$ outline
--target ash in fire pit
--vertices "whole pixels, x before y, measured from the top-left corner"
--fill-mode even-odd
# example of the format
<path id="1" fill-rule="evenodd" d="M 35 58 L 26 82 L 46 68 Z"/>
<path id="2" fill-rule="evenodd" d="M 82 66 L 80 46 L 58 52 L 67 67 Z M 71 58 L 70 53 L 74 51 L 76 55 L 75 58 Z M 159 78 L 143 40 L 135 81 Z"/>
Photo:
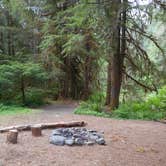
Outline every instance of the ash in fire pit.
<path id="1" fill-rule="evenodd" d="M 56 145 L 62 145 L 60 146 L 67 145 L 71 146 L 76 145 L 92 145 L 94 144 L 105 145 L 105 141 L 104 138 L 103 133 L 98 132 L 94 130 L 88 130 L 85 128 L 61 128 L 53 130 L 53 131 L 50 137 L 50 143 Z"/>

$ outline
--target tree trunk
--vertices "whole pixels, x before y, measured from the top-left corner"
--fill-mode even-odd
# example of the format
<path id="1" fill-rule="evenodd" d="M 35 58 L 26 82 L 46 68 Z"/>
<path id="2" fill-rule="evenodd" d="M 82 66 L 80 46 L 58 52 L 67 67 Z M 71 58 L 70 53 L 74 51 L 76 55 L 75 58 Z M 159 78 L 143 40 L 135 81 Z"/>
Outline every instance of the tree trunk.
<path id="1" fill-rule="evenodd" d="M 8 28 L 7 35 L 8 51 L 8 55 L 14 55 L 15 54 L 13 40 L 13 35 L 11 30 L 10 29 L 12 26 L 12 18 L 9 12 L 8 10 L 6 14 L 7 14 L 7 24 Z"/>
<path id="2" fill-rule="evenodd" d="M 15 42 L 14 37 L 14 33 L 11 33 L 11 51 L 12 55 L 15 55 L 15 47 L 14 40 Z"/>
<path id="3" fill-rule="evenodd" d="M 7 135 L 7 141 L 6 139 L 7 143 L 17 144 L 18 132 L 17 130 L 10 130 Z"/>
<path id="4" fill-rule="evenodd" d="M 21 86 L 22 100 L 22 101 L 24 105 L 26 101 L 25 94 L 25 88 L 24 79 L 22 75 L 21 80 Z"/>
<path id="5" fill-rule="evenodd" d="M 110 106 L 112 111 L 113 110 L 117 108 L 118 108 L 119 104 L 120 90 L 121 86 L 122 72 L 122 68 L 120 66 L 120 62 L 121 64 L 118 53 L 117 55 L 114 55 L 112 59 L 111 77 L 111 101 Z"/>
<path id="6" fill-rule="evenodd" d="M 121 84 L 122 76 L 122 64 L 123 64 L 121 55 L 120 50 L 121 45 L 120 40 L 120 29 L 121 31 L 120 24 L 121 19 L 120 14 L 120 10 L 121 2 L 122 1 L 118 0 L 118 2 L 115 0 L 113 0 L 112 5 L 113 6 L 112 10 L 114 10 L 113 13 L 112 18 L 115 22 L 112 28 L 113 33 L 111 37 L 111 43 L 110 41 L 112 48 L 112 55 L 110 59 L 109 60 L 108 72 L 107 87 L 107 97 L 106 104 L 110 104 L 110 109 L 113 110 L 119 107 L 119 100 Z M 110 98 L 111 98 L 111 102 L 110 102 Z"/>
<path id="7" fill-rule="evenodd" d="M 87 34 L 86 39 L 86 49 L 88 54 L 87 54 L 85 59 L 84 74 L 84 85 L 83 98 L 84 100 L 88 99 L 90 93 L 90 89 L 89 85 L 91 80 L 90 76 L 91 78 L 90 74 L 91 76 L 91 66 L 92 60 L 90 56 L 91 45 L 90 44 L 91 37 L 90 34 Z"/>
<path id="8" fill-rule="evenodd" d="M 119 19 L 119 22 L 121 22 L 121 26 L 119 23 L 117 26 L 117 32 L 115 32 L 115 36 L 114 42 L 117 43 L 117 48 L 116 52 L 113 57 L 112 60 L 111 77 L 111 102 L 110 107 L 111 105 L 111 110 L 118 108 L 119 104 L 120 92 L 122 82 L 123 70 L 124 59 L 125 55 L 126 47 L 126 9 L 127 1 L 125 0 L 122 2 L 123 8 L 123 12 Z M 122 33 L 122 37 L 120 40 L 120 36 Z"/>
<path id="9" fill-rule="evenodd" d="M 85 79 L 84 83 L 84 87 L 83 98 L 84 100 L 88 99 L 89 93 L 90 93 L 89 90 L 90 92 L 89 88 L 89 84 L 90 80 L 89 75 L 90 74 L 89 71 L 90 73 L 89 68 L 89 62 L 90 60 L 88 54 L 85 60 L 85 64 L 84 75 L 84 81 Z"/>
<path id="10" fill-rule="evenodd" d="M 106 100 L 105 105 L 110 105 L 111 99 L 111 92 L 110 94 L 111 90 L 111 58 L 108 63 L 107 77 L 107 87 L 106 96 Z"/>
<path id="11" fill-rule="evenodd" d="M 0 52 L 1 50 L 4 54 L 4 37 L 2 36 L 4 36 L 2 31 L 1 33 L 0 31 Z"/>
<path id="12" fill-rule="evenodd" d="M 34 137 L 38 137 L 42 136 L 42 134 L 41 125 L 33 125 L 31 128 L 32 134 Z"/>

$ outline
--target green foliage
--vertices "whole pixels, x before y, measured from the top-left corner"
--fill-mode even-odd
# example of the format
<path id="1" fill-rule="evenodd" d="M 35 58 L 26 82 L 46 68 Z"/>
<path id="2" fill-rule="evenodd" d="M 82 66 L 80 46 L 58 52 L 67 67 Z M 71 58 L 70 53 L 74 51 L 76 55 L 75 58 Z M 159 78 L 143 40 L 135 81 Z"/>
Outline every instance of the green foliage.
<path id="1" fill-rule="evenodd" d="M 104 104 L 104 98 L 105 98 L 103 93 L 99 92 L 96 93 L 90 96 L 88 100 L 84 102 L 81 102 L 80 106 L 75 110 L 75 113 L 78 114 L 92 115 L 97 116 L 106 117 L 110 117 L 110 115 L 103 112 L 102 113 L 102 109 Z"/>
<path id="2" fill-rule="evenodd" d="M 156 120 L 161 119 L 166 117 L 166 86 L 163 87 L 163 88 L 159 90 L 158 94 L 153 94 L 146 98 L 148 99 L 143 102 L 134 102 L 130 103 L 130 102 L 123 104 L 122 103 L 118 109 L 114 111 L 112 116 L 116 118 L 133 119 L 151 120 Z"/>
<path id="3" fill-rule="evenodd" d="M 36 107 L 41 105 L 45 103 L 44 98 L 45 100 L 46 95 L 45 91 L 41 89 L 33 88 L 28 88 L 26 91 L 26 100 L 25 105 L 27 106 Z"/>
<path id="4" fill-rule="evenodd" d="M 87 109 L 83 109 L 80 107 L 81 108 L 77 108 L 75 111 L 75 114 L 84 115 L 91 115 L 99 117 L 111 118 L 111 115 L 104 112 L 98 112 L 91 110 Z"/>
<path id="5" fill-rule="evenodd" d="M 75 34 L 71 35 L 71 36 L 67 42 L 63 45 L 63 49 L 62 53 L 64 53 L 67 57 L 67 55 L 72 56 L 74 52 L 74 55 L 84 53 L 85 55 L 86 50 L 85 52 L 84 45 L 84 36 L 83 36 L 79 34 L 74 35 Z"/>
<path id="6" fill-rule="evenodd" d="M 64 0 L 20 0 L 0 0 L 0 98 L 0 102 L 11 103 L 16 103 L 30 105 L 39 105 L 43 103 L 45 97 L 54 97 L 54 99 L 60 97 L 78 99 L 90 97 L 88 101 L 82 102 L 79 109 L 84 112 L 89 114 L 93 110 L 93 114 L 104 116 L 102 110 L 104 103 L 104 96 L 99 94 L 88 96 L 94 91 L 106 91 L 107 66 L 114 51 L 114 46 L 117 42 L 113 40 L 117 19 L 116 9 L 122 9 L 124 1 L 120 4 L 112 1 L 108 2 L 102 2 L 98 5 L 91 5 L 86 1 L 82 0 L 78 2 L 72 0 L 68 3 Z M 166 58 L 149 39 L 145 39 L 147 35 L 151 38 L 158 39 L 158 44 L 163 48 L 165 53 L 165 12 L 162 13 L 160 7 L 153 7 L 152 3 L 145 5 L 135 5 L 126 1 L 127 13 L 126 54 L 124 60 L 124 70 L 136 80 L 145 85 L 151 87 L 154 85 L 163 86 L 166 82 L 165 78 L 166 74 L 165 70 Z M 128 116 L 127 118 L 146 118 L 145 112 L 149 114 L 156 111 L 163 112 L 165 105 L 162 99 L 157 95 L 148 98 L 146 102 L 142 103 L 133 101 L 138 100 L 142 101 L 144 94 L 144 89 L 142 89 L 127 77 L 123 76 L 120 98 L 121 101 L 130 101 L 134 110 L 138 110 L 142 108 L 142 111 L 134 111 L 129 116 L 130 111 L 124 113 L 123 117 Z M 121 109 L 128 110 L 130 105 L 125 103 Z M 153 15 L 156 20 L 152 19 L 152 25 L 148 24 L 151 18 L 147 16 Z M 150 113 L 146 110 L 151 110 Z M 121 21 L 124 21 L 122 17 Z"/>
<path id="7" fill-rule="evenodd" d="M 9 115 L 20 114 L 31 113 L 32 111 L 33 110 L 24 107 L 13 105 L 5 105 L 1 103 L 0 104 L 0 116 L 3 115 Z"/>
<path id="8" fill-rule="evenodd" d="M 28 89 L 28 87 L 38 87 L 41 83 L 41 81 L 43 81 L 47 80 L 48 77 L 46 73 L 42 67 L 38 64 L 30 63 L 31 62 L 25 63 L 13 62 L 9 62 L 9 63 L 1 65 L 0 66 L 0 100 L 4 102 L 9 102 L 9 101 L 18 103 L 18 101 L 20 101 L 18 96 L 22 96 L 21 95 L 23 89 L 25 92 L 25 97 L 26 95 L 26 89 Z M 39 101 L 38 104 L 43 102 Z"/>
<path id="9" fill-rule="evenodd" d="M 166 118 L 166 86 L 163 87 L 163 88 L 159 90 L 158 94 L 150 94 L 144 102 L 143 101 L 137 102 L 130 102 L 123 104 L 121 104 L 119 108 L 116 110 L 115 110 L 110 114 L 103 112 L 102 111 L 104 104 L 104 95 L 100 94 L 102 93 L 98 93 L 96 94 L 91 96 L 89 100 L 85 102 L 82 102 L 78 108 L 75 111 L 76 114 L 92 115 L 96 116 L 109 117 L 115 118 L 130 119 L 152 120 L 158 120 L 164 118 Z"/>

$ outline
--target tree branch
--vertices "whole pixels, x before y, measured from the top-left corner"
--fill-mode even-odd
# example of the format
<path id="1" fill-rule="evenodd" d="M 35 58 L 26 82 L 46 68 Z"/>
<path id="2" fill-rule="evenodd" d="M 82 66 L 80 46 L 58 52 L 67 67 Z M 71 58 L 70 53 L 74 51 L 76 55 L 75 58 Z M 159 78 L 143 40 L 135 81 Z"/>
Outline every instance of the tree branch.
<path id="1" fill-rule="evenodd" d="M 126 76 L 132 80 L 137 84 L 145 89 L 149 90 L 150 91 L 157 91 L 156 88 L 149 87 L 140 82 L 128 74 L 127 72 L 123 71 L 123 72 Z"/>

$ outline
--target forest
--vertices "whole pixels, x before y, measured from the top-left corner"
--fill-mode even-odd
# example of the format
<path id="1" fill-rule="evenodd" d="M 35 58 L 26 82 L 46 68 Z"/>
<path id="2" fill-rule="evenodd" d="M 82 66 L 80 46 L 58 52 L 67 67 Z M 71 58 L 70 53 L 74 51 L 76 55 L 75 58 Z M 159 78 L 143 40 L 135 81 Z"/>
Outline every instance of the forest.
<path id="1" fill-rule="evenodd" d="M 90 114 L 99 116 L 141 119 L 161 119 L 166 117 L 166 72 L 165 68 L 166 62 L 166 30 L 165 26 L 166 12 L 165 13 L 166 6 L 165 1 L 152 0 L 114 0 L 110 1 L 100 0 L 64 0 L 0 0 L 0 7 L 0 104 L 0 113 L 6 110 L 23 109 L 30 107 L 35 107 L 57 100 L 69 100 L 79 101 L 80 105 L 75 112 L 79 114 Z"/>
<path id="2" fill-rule="evenodd" d="M 0 166 L 166 166 L 166 161 L 166 36 L 166 0 L 0 0 Z"/>

